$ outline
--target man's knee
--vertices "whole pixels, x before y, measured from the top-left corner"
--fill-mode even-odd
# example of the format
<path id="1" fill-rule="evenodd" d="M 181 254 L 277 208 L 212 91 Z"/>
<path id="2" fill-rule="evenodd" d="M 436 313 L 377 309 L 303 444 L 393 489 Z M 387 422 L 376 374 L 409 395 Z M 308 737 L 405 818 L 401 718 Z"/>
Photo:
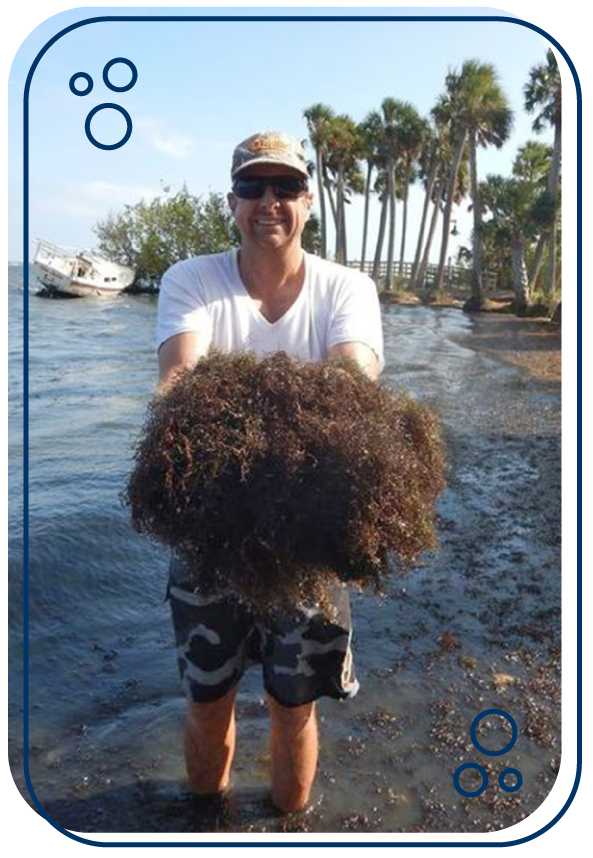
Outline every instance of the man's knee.
<path id="1" fill-rule="evenodd" d="M 284 732 L 290 732 L 297 733 L 310 724 L 315 722 L 315 702 L 312 702 L 298 706 L 284 706 L 276 700 L 270 695 L 266 693 L 266 701 L 271 720 L 276 727 Z"/>
<path id="2" fill-rule="evenodd" d="M 201 727 L 206 729 L 214 734 L 219 732 L 224 734 L 227 730 L 233 715 L 237 689 L 233 688 L 222 697 L 210 702 L 200 702 L 188 701 L 187 716 L 189 725 L 196 728 Z"/>

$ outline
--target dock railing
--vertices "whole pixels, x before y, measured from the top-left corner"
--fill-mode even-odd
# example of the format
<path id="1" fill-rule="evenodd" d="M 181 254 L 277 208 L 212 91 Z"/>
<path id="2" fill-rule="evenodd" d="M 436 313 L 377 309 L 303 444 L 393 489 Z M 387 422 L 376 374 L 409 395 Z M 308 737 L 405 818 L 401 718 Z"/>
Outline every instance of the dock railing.
<path id="1" fill-rule="evenodd" d="M 444 288 L 449 291 L 470 292 L 472 269 L 448 264 L 445 269 Z M 405 288 L 409 285 L 413 266 L 412 262 L 404 262 L 400 270 L 399 261 L 393 264 L 393 280 L 401 282 L 401 288 Z M 498 282 L 498 272 L 485 271 L 483 275 L 485 291 L 496 291 Z M 434 282 L 438 268 L 437 264 L 429 264 L 426 274 L 424 288 L 430 288 Z M 387 270 L 387 261 L 381 261 L 379 269 L 379 285 L 383 286 Z M 374 265 L 373 261 L 369 260 L 364 262 L 363 271 L 372 277 Z M 348 262 L 348 267 L 360 269 L 360 260 L 353 260 Z"/>

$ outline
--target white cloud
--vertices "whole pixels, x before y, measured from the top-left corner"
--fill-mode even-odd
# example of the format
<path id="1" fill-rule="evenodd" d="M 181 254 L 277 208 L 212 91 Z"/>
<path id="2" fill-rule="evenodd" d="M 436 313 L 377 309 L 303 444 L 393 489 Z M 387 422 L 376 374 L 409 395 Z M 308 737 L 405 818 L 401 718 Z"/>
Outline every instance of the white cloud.
<path id="1" fill-rule="evenodd" d="M 139 129 L 147 132 L 160 127 L 165 123 L 153 117 L 144 115 L 146 116 L 136 116 L 133 123 L 135 129 Z"/>
<path id="2" fill-rule="evenodd" d="M 135 204 L 142 199 L 151 200 L 158 196 L 162 196 L 163 192 L 150 187 L 109 182 L 100 179 L 96 179 L 82 183 L 79 189 L 68 188 L 65 195 L 48 193 L 42 197 L 34 200 L 34 206 L 40 211 L 50 212 L 76 218 L 95 219 L 105 216 L 109 210 L 116 210 L 125 204 Z"/>
<path id="3" fill-rule="evenodd" d="M 103 209 L 99 206 L 90 204 L 75 198 L 63 198 L 53 196 L 33 201 L 33 208 L 39 211 L 65 215 L 70 217 L 83 218 L 95 218 L 103 214 Z"/>
<path id="4" fill-rule="evenodd" d="M 82 184 L 81 189 L 82 194 L 95 200 L 115 205 L 120 204 L 129 203 L 134 204 L 143 198 L 149 200 L 157 196 L 161 193 L 153 188 L 142 186 L 128 185 L 109 182 L 101 180 L 93 180 Z"/>
<path id="5" fill-rule="evenodd" d="M 169 128 L 164 121 L 154 117 L 147 116 L 135 117 L 134 128 L 142 132 L 157 151 L 181 160 L 188 157 L 195 145 L 192 139 Z"/>
<path id="6" fill-rule="evenodd" d="M 194 147 L 194 143 L 191 139 L 179 134 L 166 134 L 156 133 L 152 139 L 152 143 L 158 151 L 171 155 L 176 158 L 181 159 L 186 158 Z"/>

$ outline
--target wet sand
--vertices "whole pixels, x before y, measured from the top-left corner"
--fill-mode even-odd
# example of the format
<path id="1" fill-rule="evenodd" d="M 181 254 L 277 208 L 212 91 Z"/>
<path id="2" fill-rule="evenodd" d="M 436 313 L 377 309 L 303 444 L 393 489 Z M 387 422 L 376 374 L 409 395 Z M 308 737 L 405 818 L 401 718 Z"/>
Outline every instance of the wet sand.
<path id="1" fill-rule="evenodd" d="M 561 383 L 561 327 L 544 319 L 524 319 L 508 315 L 489 315 L 487 324 L 480 315 L 475 314 L 471 347 L 526 370 L 535 380 Z"/>
<path id="2" fill-rule="evenodd" d="M 183 705 L 177 693 L 147 693 L 142 681 L 122 668 L 130 636 L 95 653 L 102 670 L 119 673 L 121 691 L 104 702 L 95 723 L 75 722 L 66 741 L 37 743 L 30 750 L 30 773 L 46 812 L 63 827 L 82 832 L 134 831 L 149 832 L 479 832 L 508 828 L 535 810 L 551 791 L 560 763 L 560 334 L 535 321 L 498 316 L 474 317 L 470 326 L 446 338 L 440 334 L 441 321 L 452 317 L 414 307 L 403 317 L 390 309 L 385 321 L 396 333 L 386 380 L 413 389 L 442 414 L 450 460 L 449 485 L 437 512 L 441 550 L 403 578 L 396 575 L 384 597 L 353 593 L 356 665 L 362 688 L 358 696 L 346 703 L 323 699 L 318 705 L 322 752 L 311 804 L 306 812 L 280 817 L 270 805 L 268 793 L 267 717 L 260 694 L 238 696 L 238 746 L 231 794 L 222 804 L 196 803 L 187 790 L 180 751 Z M 492 707 L 509 711 L 519 726 L 516 745 L 502 756 L 486 756 L 471 745 L 470 724 L 477 714 Z M 477 798 L 462 797 L 453 786 L 454 771 L 465 762 L 477 762 L 488 771 L 489 787 Z M 496 715 L 481 720 L 477 735 L 484 747 L 495 750 L 508 744 L 510 723 Z M 504 792 L 498 785 L 498 774 L 509 766 L 522 772 L 523 786 L 516 792 Z M 24 794 L 21 751 L 13 747 L 11 757 L 15 777 Z M 482 778 L 470 769 L 461 775 L 461 787 L 476 790 Z M 410 341 L 405 362 L 397 361 L 397 335 Z M 413 313 L 421 313 L 433 328 L 419 336 Z"/>

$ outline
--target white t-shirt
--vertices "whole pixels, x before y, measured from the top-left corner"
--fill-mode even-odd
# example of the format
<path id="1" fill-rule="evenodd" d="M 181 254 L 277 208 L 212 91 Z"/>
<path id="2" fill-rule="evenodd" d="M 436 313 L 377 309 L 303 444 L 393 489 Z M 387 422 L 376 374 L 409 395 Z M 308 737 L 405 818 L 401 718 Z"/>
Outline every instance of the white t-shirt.
<path id="1" fill-rule="evenodd" d="M 281 318 L 272 324 L 263 316 L 242 283 L 238 265 L 238 253 L 236 249 L 224 253 L 195 257 L 175 264 L 163 275 L 159 297 L 157 329 L 157 347 L 174 335 L 184 332 L 196 332 L 206 336 L 211 346 L 222 352 L 249 351 L 261 356 L 281 350 L 298 359 L 307 360 L 326 359 L 332 346 L 347 342 L 362 342 L 374 350 L 383 368 L 383 344 L 380 308 L 375 284 L 368 276 L 360 272 L 305 253 L 305 279 L 303 287 L 296 300 Z"/>

